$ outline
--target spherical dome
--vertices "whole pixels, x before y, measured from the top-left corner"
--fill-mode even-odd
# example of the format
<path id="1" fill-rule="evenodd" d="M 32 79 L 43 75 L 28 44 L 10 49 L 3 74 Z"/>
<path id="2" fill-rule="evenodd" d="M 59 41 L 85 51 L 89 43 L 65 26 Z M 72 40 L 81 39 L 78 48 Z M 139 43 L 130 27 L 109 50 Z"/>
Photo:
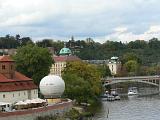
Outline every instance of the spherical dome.
<path id="1" fill-rule="evenodd" d="M 72 54 L 71 50 L 69 48 L 65 48 L 65 47 L 61 49 L 59 54 L 62 55 L 68 55 Z"/>
<path id="2" fill-rule="evenodd" d="M 47 75 L 49 76 L 45 76 L 40 82 L 40 86 L 39 84 L 40 90 L 40 91 L 44 96 L 46 98 L 56 98 L 60 97 L 63 93 L 65 89 L 65 84 L 61 77 L 54 75 Z"/>

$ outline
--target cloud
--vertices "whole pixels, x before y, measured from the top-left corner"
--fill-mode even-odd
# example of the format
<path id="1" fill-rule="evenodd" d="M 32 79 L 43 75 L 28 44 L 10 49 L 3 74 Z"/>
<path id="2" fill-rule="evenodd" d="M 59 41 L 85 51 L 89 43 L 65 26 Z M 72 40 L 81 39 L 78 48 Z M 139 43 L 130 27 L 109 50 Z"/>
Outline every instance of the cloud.
<path id="1" fill-rule="evenodd" d="M 20 34 L 28 36 L 35 38 L 46 38 L 44 37 L 53 38 L 61 38 L 65 39 L 73 35 L 79 38 L 93 37 L 98 41 L 103 41 L 107 39 L 119 40 L 124 41 L 129 41 L 135 39 L 141 38 L 148 39 L 154 35 L 159 36 L 160 14 L 160 6 L 158 0 L 115 0 L 78 0 L 80 1 L 70 0 L 65 1 L 63 0 L 0 0 L 0 35 L 13 34 Z"/>
<path id="2" fill-rule="evenodd" d="M 118 27 L 114 29 L 116 31 L 111 34 L 106 36 L 105 37 L 106 40 L 120 41 L 124 42 L 128 42 L 136 40 L 149 40 L 153 38 L 153 37 L 160 38 L 160 25 L 153 25 L 155 26 L 150 26 L 150 28 L 148 30 L 141 34 L 134 34 L 133 32 L 127 31 L 127 28 L 123 27 L 125 28 Z"/>

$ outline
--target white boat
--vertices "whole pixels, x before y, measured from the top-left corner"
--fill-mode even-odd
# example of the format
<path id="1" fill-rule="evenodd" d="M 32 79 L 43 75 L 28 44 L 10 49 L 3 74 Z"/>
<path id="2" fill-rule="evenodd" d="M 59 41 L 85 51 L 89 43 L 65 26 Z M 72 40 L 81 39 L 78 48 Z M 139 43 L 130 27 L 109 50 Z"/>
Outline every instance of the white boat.
<path id="1" fill-rule="evenodd" d="M 129 96 L 134 95 L 138 95 L 138 92 L 137 87 L 130 87 L 128 90 L 128 94 Z"/>

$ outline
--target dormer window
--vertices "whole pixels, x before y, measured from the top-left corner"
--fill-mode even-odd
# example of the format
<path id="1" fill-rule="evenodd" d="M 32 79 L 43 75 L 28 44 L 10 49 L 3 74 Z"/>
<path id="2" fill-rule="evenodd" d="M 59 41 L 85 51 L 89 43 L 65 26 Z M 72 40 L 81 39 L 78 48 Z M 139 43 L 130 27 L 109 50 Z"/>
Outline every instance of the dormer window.
<path id="1" fill-rule="evenodd" d="M 2 65 L 2 69 L 5 69 L 5 65 Z"/>

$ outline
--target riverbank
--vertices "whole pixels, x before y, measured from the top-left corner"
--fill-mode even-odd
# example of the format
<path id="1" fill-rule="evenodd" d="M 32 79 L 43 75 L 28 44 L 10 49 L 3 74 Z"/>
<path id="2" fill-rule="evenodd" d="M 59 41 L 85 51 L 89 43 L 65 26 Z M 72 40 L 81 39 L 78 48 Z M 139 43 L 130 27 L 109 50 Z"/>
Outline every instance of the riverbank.
<path id="1" fill-rule="evenodd" d="M 36 120 L 67 120 L 65 119 L 70 120 L 92 120 L 93 116 L 94 118 L 95 113 L 97 113 L 98 108 L 101 107 L 101 102 L 99 101 L 97 102 L 93 103 L 95 104 L 89 105 L 84 104 L 82 105 L 74 105 L 70 111 L 68 112 L 63 113 L 65 114 L 60 114 L 52 115 L 52 114 L 45 116 L 40 116 L 35 119 Z"/>

